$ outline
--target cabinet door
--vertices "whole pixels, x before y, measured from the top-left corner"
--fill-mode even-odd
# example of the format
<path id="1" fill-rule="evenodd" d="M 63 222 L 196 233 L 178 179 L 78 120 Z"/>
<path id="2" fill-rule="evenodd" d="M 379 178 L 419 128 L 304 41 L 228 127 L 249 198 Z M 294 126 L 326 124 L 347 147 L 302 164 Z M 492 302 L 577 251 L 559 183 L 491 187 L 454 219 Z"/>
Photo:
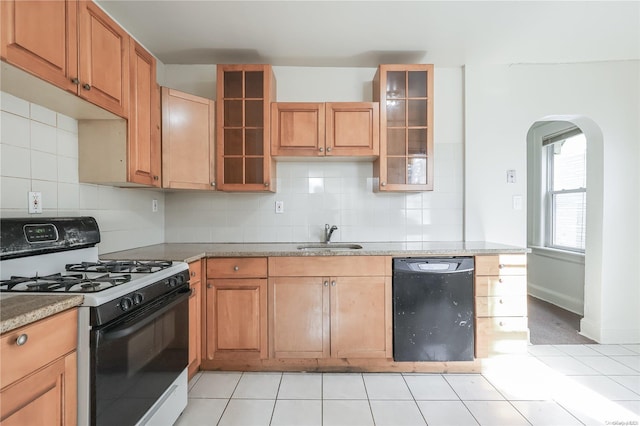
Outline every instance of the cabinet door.
<path id="1" fill-rule="evenodd" d="M 160 103 L 156 81 L 156 63 L 155 58 L 134 40 L 130 38 L 130 106 L 128 124 L 128 162 L 127 167 L 128 181 L 145 185 L 159 187 L 161 183 L 160 178 Z"/>
<path id="2" fill-rule="evenodd" d="M 267 279 L 214 279 L 207 281 L 207 359 L 267 358 Z"/>
<path id="3" fill-rule="evenodd" d="M 201 358 L 201 341 L 202 339 L 201 326 L 202 285 L 201 281 L 195 281 L 190 284 L 192 293 L 189 300 L 189 361 L 188 370 L 190 379 L 198 371 Z"/>
<path id="4" fill-rule="evenodd" d="M 279 358 L 326 358 L 330 356 L 329 305 L 329 279 L 318 277 L 277 277 L 269 279 L 269 320 L 270 352 L 272 357 Z"/>
<path id="5" fill-rule="evenodd" d="M 77 38 L 77 1 L 73 0 L 25 1 L 15 0 L 3 0 L 0 4 L 2 30 L 1 31 L 2 41 L 0 54 L 3 60 L 35 75 L 61 88 L 77 94 L 77 85 L 72 81 L 78 77 Z"/>
<path id="6" fill-rule="evenodd" d="M 90 1 L 81 1 L 79 8 L 79 56 L 80 84 L 79 95 L 87 100 L 112 112 L 117 115 L 127 118 L 129 100 L 129 36 L 123 29 L 95 4 Z"/>
<path id="7" fill-rule="evenodd" d="M 388 358 L 392 357 L 391 292 L 391 277 L 340 277 L 331 279 L 331 356 L 339 358 Z"/>
<path id="8" fill-rule="evenodd" d="M 380 157 L 374 163 L 374 177 L 378 179 L 378 191 L 418 191 L 433 190 L 433 65 L 380 65 L 375 77 L 373 99 L 380 102 Z"/>
<path id="9" fill-rule="evenodd" d="M 217 70 L 217 168 L 217 184 L 219 189 L 226 191 L 275 191 L 275 183 L 272 179 L 272 161 L 270 153 L 270 104 L 275 98 L 275 81 L 270 65 L 218 65 Z"/>
<path id="10" fill-rule="evenodd" d="M 215 190 L 214 123 L 214 101 L 175 90 L 162 87 L 162 139 L 163 187 L 169 188 Z"/>
<path id="11" fill-rule="evenodd" d="M 325 148 L 325 105 L 321 103 L 289 103 L 273 102 L 271 106 L 271 156 L 324 156 Z"/>
<path id="12" fill-rule="evenodd" d="M 377 156 L 379 152 L 379 104 L 366 102 L 342 102 L 338 103 L 326 103 L 326 156 Z"/>
<path id="13" fill-rule="evenodd" d="M 47 424 L 72 426 L 76 424 L 77 412 L 76 352 L 72 352 L 21 380 L 0 390 L 0 398 L 3 402 L 0 406 L 0 421 L 4 426 L 43 425 Z"/>

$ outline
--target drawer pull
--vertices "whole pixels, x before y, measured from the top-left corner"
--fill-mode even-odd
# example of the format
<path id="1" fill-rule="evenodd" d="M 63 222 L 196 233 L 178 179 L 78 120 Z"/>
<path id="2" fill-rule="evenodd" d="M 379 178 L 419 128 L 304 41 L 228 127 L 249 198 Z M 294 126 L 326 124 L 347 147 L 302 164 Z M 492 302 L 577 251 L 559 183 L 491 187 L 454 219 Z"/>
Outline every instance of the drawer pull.
<path id="1" fill-rule="evenodd" d="M 503 279 L 501 278 L 499 278 L 498 281 L 499 283 L 503 283 Z"/>
<path id="2" fill-rule="evenodd" d="M 335 287 L 336 285 L 336 281 L 332 281 L 331 284 L 331 286 Z"/>
<path id="3" fill-rule="evenodd" d="M 191 277 L 195 277 L 196 276 L 196 272 L 194 271 L 193 270 L 190 274 Z"/>
<path id="4" fill-rule="evenodd" d="M 210 289 L 214 288 L 213 287 L 213 285 L 211 284 L 207 284 L 207 288 Z"/>
<path id="5" fill-rule="evenodd" d="M 19 346 L 22 346 L 26 344 L 28 339 L 28 335 L 26 334 L 22 334 L 18 336 L 16 340 L 16 344 Z"/>
<path id="6" fill-rule="evenodd" d="M 499 304 L 503 304 L 504 303 L 502 299 L 500 299 L 499 302 Z"/>
<path id="7" fill-rule="evenodd" d="M 329 284 L 328 281 L 324 281 L 324 286 L 327 287 L 328 287 Z"/>
<path id="8" fill-rule="evenodd" d="M 502 269 L 506 266 L 503 264 L 499 264 L 498 267 L 500 269 Z"/>
<path id="9" fill-rule="evenodd" d="M 233 269 L 235 270 L 233 271 L 239 271 L 239 266 L 235 265 Z"/>
<path id="10" fill-rule="evenodd" d="M 499 326 L 502 326 L 500 327 L 504 326 L 504 322 L 502 321 L 500 321 L 499 324 Z"/>

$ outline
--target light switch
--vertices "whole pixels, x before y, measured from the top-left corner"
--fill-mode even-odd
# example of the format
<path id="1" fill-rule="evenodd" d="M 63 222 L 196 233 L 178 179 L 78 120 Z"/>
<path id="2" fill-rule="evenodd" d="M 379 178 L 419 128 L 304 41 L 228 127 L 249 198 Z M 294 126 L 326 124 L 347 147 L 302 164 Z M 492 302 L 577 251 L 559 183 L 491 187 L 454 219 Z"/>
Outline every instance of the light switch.
<path id="1" fill-rule="evenodd" d="M 522 210 L 523 206 L 523 199 L 522 195 L 514 195 L 512 201 L 514 210 Z"/>

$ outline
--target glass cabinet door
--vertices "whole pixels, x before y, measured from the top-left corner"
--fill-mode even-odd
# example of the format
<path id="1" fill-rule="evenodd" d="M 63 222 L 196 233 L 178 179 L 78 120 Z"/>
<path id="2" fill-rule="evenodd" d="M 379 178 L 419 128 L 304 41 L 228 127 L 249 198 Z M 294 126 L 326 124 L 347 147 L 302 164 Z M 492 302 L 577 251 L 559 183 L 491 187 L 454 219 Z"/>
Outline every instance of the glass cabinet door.
<path id="1" fill-rule="evenodd" d="M 433 190 L 433 65 L 380 65 L 374 81 L 374 100 L 380 101 L 380 157 L 374 164 L 374 175 L 378 180 L 378 191 L 416 191 Z"/>
<path id="2" fill-rule="evenodd" d="M 275 97 L 275 81 L 269 65 L 219 65 L 217 78 L 218 120 L 218 180 L 220 189 L 234 191 L 275 191 L 271 181 L 271 159 L 269 153 L 269 125 L 270 103 Z"/>

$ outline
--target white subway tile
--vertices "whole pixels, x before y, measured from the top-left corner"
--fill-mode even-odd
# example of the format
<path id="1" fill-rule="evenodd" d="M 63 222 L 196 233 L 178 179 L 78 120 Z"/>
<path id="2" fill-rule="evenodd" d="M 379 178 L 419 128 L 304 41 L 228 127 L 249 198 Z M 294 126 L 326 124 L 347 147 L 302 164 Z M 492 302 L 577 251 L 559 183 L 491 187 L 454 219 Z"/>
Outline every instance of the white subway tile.
<path id="1" fill-rule="evenodd" d="M 35 121 L 46 124 L 50 126 L 57 126 L 57 116 L 56 112 L 44 107 L 37 104 L 32 103 L 30 111 L 30 118 Z"/>
<path id="2" fill-rule="evenodd" d="M 79 185 L 76 183 L 68 183 L 58 182 L 58 209 L 79 209 Z"/>
<path id="3" fill-rule="evenodd" d="M 1 168 L 0 172 L 2 176 L 22 178 L 31 178 L 31 152 L 29 149 L 15 146 L 12 145 L 0 144 L 0 164 Z"/>
<path id="4" fill-rule="evenodd" d="M 41 192 L 42 196 L 42 203 L 43 209 L 52 210 L 58 210 L 58 183 L 50 181 L 32 180 L 31 183 L 31 191 Z"/>
<path id="5" fill-rule="evenodd" d="M 35 121 L 31 121 L 31 148 L 34 150 L 46 152 L 54 154 L 57 152 L 57 131 L 55 127 Z"/>
<path id="6" fill-rule="evenodd" d="M 30 147 L 30 123 L 29 119 L 3 111 L 0 116 L 0 120 L 2 121 L 0 128 L 0 141 L 4 144 L 28 148 Z"/>
<path id="7" fill-rule="evenodd" d="M 96 210 L 98 209 L 98 186 L 91 184 L 79 184 L 79 206 L 81 209 Z"/>
<path id="8" fill-rule="evenodd" d="M 59 113 L 57 115 L 57 125 L 58 129 L 67 131 L 73 133 L 77 135 L 78 131 L 78 123 L 76 119 L 67 116 Z"/>
<path id="9" fill-rule="evenodd" d="M 61 157 L 57 157 L 58 165 L 58 181 L 68 183 L 78 183 L 78 158 Z"/>
<path id="10" fill-rule="evenodd" d="M 2 111 L 5 111 L 22 117 L 29 118 L 30 111 L 29 102 L 5 92 L 0 92 L 0 107 Z"/>
<path id="11" fill-rule="evenodd" d="M 57 158 L 54 154 L 31 150 L 31 177 L 35 179 L 53 181 L 57 181 Z"/>
<path id="12" fill-rule="evenodd" d="M 57 154 L 60 156 L 74 158 L 78 158 L 78 137 L 77 133 L 74 133 L 58 128 L 56 132 L 57 140 Z"/>
<path id="13" fill-rule="evenodd" d="M 26 215 L 28 206 L 28 193 L 31 189 L 31 181 L 28 179 L 2 176 L 0 179 L 1 190 L 0 191 L 0 200 L 3 216 L 5 209 L 19 209 L 22 215 Z"/>

